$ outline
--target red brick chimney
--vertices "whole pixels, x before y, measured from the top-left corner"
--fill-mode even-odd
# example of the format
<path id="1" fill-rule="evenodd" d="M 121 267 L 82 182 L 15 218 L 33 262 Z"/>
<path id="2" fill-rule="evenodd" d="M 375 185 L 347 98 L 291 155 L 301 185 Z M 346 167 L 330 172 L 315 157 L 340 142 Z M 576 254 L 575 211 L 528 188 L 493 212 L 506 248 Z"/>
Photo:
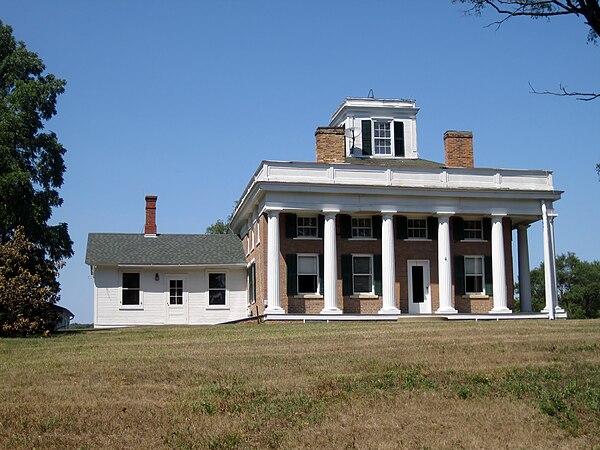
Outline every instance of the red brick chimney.
<path id="1" fill-rule="evenodd" d="M 157 196 L 149 195 L 145 196 L 146 206 L 146 214 L 145 231 L 145 235 L 155 236 L 157 234 L 156 217 L 156 208 Z"/>
<path id="2" fill-rule="evenodd" d="M 331 163 L 332 162 L 345 162 L 345 144 L 344 127 L 318 127 L 315 133 L 316 139 L 316 158 L 317 162 Z"/>
<path id="3" fill-rule="evenodd" d="M 446 167 L 454 167 L 473 168 L 474 166 L 473 149 L 473 135 L 471 131 L 446 131 L 444 135 L 445 155 Z"/>

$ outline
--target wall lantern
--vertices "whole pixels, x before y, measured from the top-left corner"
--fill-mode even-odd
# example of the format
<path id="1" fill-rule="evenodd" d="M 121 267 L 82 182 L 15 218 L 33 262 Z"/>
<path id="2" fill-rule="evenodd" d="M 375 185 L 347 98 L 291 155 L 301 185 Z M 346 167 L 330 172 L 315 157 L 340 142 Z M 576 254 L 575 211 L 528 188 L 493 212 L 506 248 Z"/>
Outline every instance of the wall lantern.
<path id="1" fill-rule="evenodd" d="M 158 282 L 160 278 L 158 273 L 156 273 L 155 276 L 155 281 L 156 281 Z"/>

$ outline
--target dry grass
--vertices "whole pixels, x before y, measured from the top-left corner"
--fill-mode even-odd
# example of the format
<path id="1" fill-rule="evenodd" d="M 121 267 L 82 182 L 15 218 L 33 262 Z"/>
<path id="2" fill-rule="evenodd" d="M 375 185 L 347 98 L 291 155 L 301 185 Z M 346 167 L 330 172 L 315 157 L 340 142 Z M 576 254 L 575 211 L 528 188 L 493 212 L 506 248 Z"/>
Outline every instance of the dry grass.
<path id="1" fill-rule="evenodd" d="M 458 322 L 351 324 L 273 324 L 205 327 L 160 327 L 71 333 L 47 339 L 0 339 L 0 448 L 446 448 L 598 448 L 600 444 L 600 321 L 510 321 L 489 323 Z"/>

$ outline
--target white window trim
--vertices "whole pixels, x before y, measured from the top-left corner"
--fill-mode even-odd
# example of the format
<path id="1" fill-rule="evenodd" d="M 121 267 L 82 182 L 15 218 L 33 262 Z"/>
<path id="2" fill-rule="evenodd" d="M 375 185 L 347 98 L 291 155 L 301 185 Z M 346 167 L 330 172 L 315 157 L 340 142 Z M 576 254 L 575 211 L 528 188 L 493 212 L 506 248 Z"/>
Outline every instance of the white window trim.
<path id="1" fill-rule="evenodd" d="M 485 278 L 485 256 L 481 255 L 464 255 L 464 271 L 465 295 L 468 296 L 486 296 L 487 294 L 485 290 L 486 281 Z M 477 258 L 481 260 L 481 264 L 482 272 L 481 274 L 482 278 L 482 292 L 471 292 L 467 291 L 467 272 L 466 265 L 467 267 L 466 260 L 468 258 Z M 475 274 L 470 274 L 470 276 L 478 276 Z"/>
<path id="2" fill-rule="evenodd" d="M 373 265 L 374 261 L 373 254 L 352 254 L 352 263 L 351 267 L 352 273 L 352 288 L 353 296 L 368 296 L 375 296 L 374 275 L 374 267 Z M 366 257 L 370 258 L 370 265 L 371 287 L 371 292 L 355 292 L 355 284 L 354 279 L 355 275 L 354 270 L 354 257 Z M 363 276 L 368 274 L 356 274 L 359 276 Z"/>
<path id="3" fill-rule="evenodd" d="M 371 215 L 352 215 L 351 218 L 351 232 L 349 240 L 377 240 L 372 236 L 374 235 L 373 224 L 373 220 Z M 352 223 L 354 219 L 369 219 L 370 223 L 370 232 L 371 236 L 367 237 L 353 236 L 353 232 L 354 228 L 353 223 Z"/>
<path id="4" fill-rule="evenodd" d="M 250 267 L 254 265 L 254 292 L 255 296 L 253 300 L 250 299 L 250 291 L 251 293 L 250 284 L 250 277 L 247 277 L 247 285 L 246 289 L 247 293 L 247 306 L 251 306 L 255 304 L 256 302 L 256 296 L 257 292 L 256 285 L 256 261 L 254 257 L 247 265 L 247 274 Z"/>
<path id="5" fill-rule="evenodd" d="M 293 239 L 300 240 L 321 240 L 323 239 L 318 236 L 319 234 L 319 219 L 318 215 L 308 214 L 305 214 L 301 215 L 297 215 L 296 218 L 296 237 Z M 302 219 L 300 218 L 313 218 L 315 219 L 316 227 L 315 226 L 316 235 L 314 236 L 298 236 L 298 230 L 299 226 L 298 223 L 298 219 Z"/>
<path id="6" fill-rule="evenodd" d="M 257 248 L 260 243 L 260 215 L 256 220 L 256 247 L 257 245 Z"/>
<path id="7" fill-rule="evenodd" d="M 206 271 L 206 310 L 230 310 L 229 299 L 229 280 L 230 276 L 229 271 L 225 270 L 221 270 L 217 271 L 216 270 Z M 210 274 L 225 274 L 226 278 L 225 289 L 225 305 L 210 305 Z"/>
<path id="8" fill-rule="evenodd" d="M 143 310 L 144 306 L 142 285 L 142 281 L 143 271 L 135 271 L 123 270 L 119 272 L 119 310 Z M 139 289 L 139 305 L 123 305 L 122 301 L 123 299 L 123 273 L 137 273 L 139 276 L 139 280 L 140 284 Z"/>
<path id="9" fill-rule="evenodd" d="M 394 130 L 393 119 L 379 119 L 375 118 L 371 119 L 372 125 L 371 140 L 372 138 L 372 156 L 379 158 L 387 158 L 394 157 L 395 153 L 394 142 Z M 381 138 L 375 138 L 375 123 L 388 123 L 390 130 L 390 154 L 380 154 L 375 152 L 376 147 L 375 144 L 376 139 L 383 139 Z"/>
<path id="10" fill-rule="evenodd" d="M 296 265 L 297 263 L 296 277 L 297 295 L 304 297 L 309 296 L 321 296 L 320 293 L 319 268 L 320 270 L 319 263 L 319 254 L 309 253 L 297 253 L 297 258 Z M 299 272 L 299 257 L 314 257 L 316 260 L 316 292 L 300 292 L 299 289 L 300 289 L 299 276 L 301 275 Z M 301 274 L 304 275 L 313 275 L 311 274 Z"/>
<path id="11" fill-rule="evenodd" d="M 484 230 L 483 219 L 481 218 L 470 218 L 466 219 L 463 219 L 463 232 L 465 235 L 467 230 L 464 226 L 465 222 L 469 221 L 473 222 L 478 221 L 481 225 L 481 237 L 479 238 L 468 238 L 465 236 L 462 241 L 475 242 L 487 242 L 484 238 Z M 473 230 L 475 229 L 470 229 Z"/>
<path id="12" fill-rule="evenodd" d="M 410 228 L 409 224 L 408 223 L 410 220 L 423 220 L 425 223 L 425 237 L 423 238 L 419 237 L 406 237 L 408 238 L 405 240 L 414 241 L 431 241 L 430 237 L 429 236 L 429 232 L 427 220 L 427 217 L 408 217 L 407 220 L 407 236 L 409 232 Z M 415 228 L 413 227 L 413 229 L 417 229 Z"/>

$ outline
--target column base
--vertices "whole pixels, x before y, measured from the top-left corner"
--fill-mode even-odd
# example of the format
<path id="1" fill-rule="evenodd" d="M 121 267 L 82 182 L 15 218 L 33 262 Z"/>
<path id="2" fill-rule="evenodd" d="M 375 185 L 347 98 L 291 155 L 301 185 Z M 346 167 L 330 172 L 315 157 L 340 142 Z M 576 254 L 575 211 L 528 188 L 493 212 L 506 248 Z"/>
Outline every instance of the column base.
<path id="1" fill-rule="evenodd" d="M 494 308 L 488 312 L 490 313 L 488 314 L 510 314 L 513 312 L 509 308 L 503 307 L 499 308 Z"/>
<path id="2" fill-rule="evenodd" d="M 565 313 L 565 310 L 559 306 L 556 306 L 555 309 L 555 313 Z M 546 307 L 539 312 L 541 313 L 545 313 L 547 314 L 549 312 L 547 307 Z"/>
<path id="3" fill-rule="evenodd" d="M 279 307 L 267 307 L 264 312 L 266 314 L 285 314 L 285 312 L 283 308 Z"/>
<path id="4" fill-rule="evenodd" d="M 458 312 L 457 310 L 452 307 L 448 307 L 448 308 L 441 309 L 443 308 L 437 308 L 439 309 L 435 311 L 435 314 L 457 314 Z"/>
<path id="5" fill-rule="evenodd" d="M 378 311 L 378 314 L 391 314 L 396 315 L 401 314 L 401 312 L 398 308 L 392 307 L 394 308 L 383 308 Z"/>
<path id="6" fill-rule="evenodd" d="M 325 309 L 321 310 L 320 314 L 343 314 L 343 311 L 338 308 L 333 308 L 329 309 L 323 308 Z"/>

